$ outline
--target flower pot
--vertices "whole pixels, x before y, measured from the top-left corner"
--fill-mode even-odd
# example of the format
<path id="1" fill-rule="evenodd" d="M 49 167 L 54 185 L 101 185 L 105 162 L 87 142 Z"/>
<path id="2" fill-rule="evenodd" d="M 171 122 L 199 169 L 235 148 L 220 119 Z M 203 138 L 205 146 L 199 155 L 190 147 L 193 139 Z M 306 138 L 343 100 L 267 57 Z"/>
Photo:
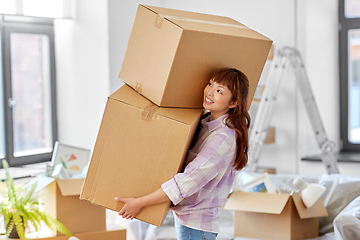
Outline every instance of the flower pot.
<path id="1" fill-rule="evenodd" d="M 11 232 L 10 233 L 9 238 L 20 238 L 18 234 L 17 227 L 15 224 Z M 24 231 L 25 233 L 25 229 L 23 216 L 20 216 L 23 224 Z M 8 229 L 8 227 L 11 221 L 12 221 L 12 216 L 9 221 L 6 225 L 6 229 Z"/>

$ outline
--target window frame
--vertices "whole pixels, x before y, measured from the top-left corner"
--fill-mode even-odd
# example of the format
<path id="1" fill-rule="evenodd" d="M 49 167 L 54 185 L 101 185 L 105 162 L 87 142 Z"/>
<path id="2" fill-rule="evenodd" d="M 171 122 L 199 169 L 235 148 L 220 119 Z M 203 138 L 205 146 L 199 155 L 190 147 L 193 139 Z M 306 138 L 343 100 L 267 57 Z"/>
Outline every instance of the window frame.
<path id="1" fill-rule="evenodd" d="M 352 29 L 360 29 L 360 18 L 346 18 L 345 13 L 345 6 L 346 0 L 339 0 L 339 76 L 340 104 L 340 129 L 341 151 L 344 152 L 360 152 L 360 144 L 356 144 L 349 141 L 349 125 L 348 121 L 349 113 L 349 92 L 348 83 L 349 85 L 348 76 L 348 31 Z"/>
<path id="2" fill-rule="evenodd" d="M 51 110 L 52 126 L 52 149 L 58 137 L 57 129 L 56 86 L 55 56 L 54 41 L 54 33 L 53 20 L 49 19 L 32 17 L 22 17 L 6 15 L 2 15 L 2 21 L 0 21 L 0 26 L 2 45 L 3 73 L 4 105 L 5 125 L 5 158 L 8 162 L 10 166 L 18 166 L 35 163 L 49 161 L 51 160 L 53 148 L 51 152 L 15 157 L 14 153 L 13 132 L 12 109 L 9 105 L 8 101 L 12 98 L 11 75 L 10 37 L 11 33 L 21 33 L 40 34 L 47 35 L 49 39 L 50 77 Z"/>

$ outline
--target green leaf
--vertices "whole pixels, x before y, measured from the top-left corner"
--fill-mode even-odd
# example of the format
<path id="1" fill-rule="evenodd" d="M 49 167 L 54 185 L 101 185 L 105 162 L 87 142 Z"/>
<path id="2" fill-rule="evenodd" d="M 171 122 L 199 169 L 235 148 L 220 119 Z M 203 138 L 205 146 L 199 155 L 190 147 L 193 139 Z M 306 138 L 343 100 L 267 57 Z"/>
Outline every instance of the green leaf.
<path id="1" fill-rule="evenodd" d="M 29 222 L 30 220 L 35 229 L 35 232 L 38 232 L 39 230 L 40 224 L 35 218 L 31 218 L 30 217 Z"/>
<path id="2" fill-rule="evenodd" d="M 24 199 L 24 204 L 30 201 L 37 186 L 37 181 L 36 183 L 32 185 L 30 190 L 27 195 Z"/>
<path id="3" fill-rule="evenodd" d="M 14 228 L 14 224 L 15 225 L 13 220 L 12 219 L 4 222 L 9 223 L 6 230 L 6 236 L 9 237 L 10 233 L 11 233 L 13 228 Z"/>
<path id="4" fill-rule="evenodd" d="M 9 201 L 13 201 L 12 202 L 16 201 L 16 193 L 13 179 L 10 174 L 9 170 L 9 166 L 6 160 L 2 160 L 3 167 L 5 170 L 6 178 L 5 180 L 8 192 L 8 197 Z"/>
<path id="5" fill-rule="evenodd" d="M 72 233 L 60 222 L 56 219 L 49 216 L 49 220 L 54 224 L 52 225 L 55 225 L 57 230 L 61 233 L 65 234 L 66 236 L 71 237 L 72 235 Z"/>
<path id="6" fill-rule="evenodd" d="M 31 222 L 37 232 L 41 226 L 42 221 L 48 228 L 53 228 L 69 237 L 72 236 L 71 232 L 60 222 L 48 214 L 44 212 L 39 210 L 39 202 L 32 197 L 34 192 L 36 188 L 36 184 L 33 184 L 29 190 L 23 186 L 15 186 L 14 181 L 10 174 L 9 170 L 9 166 L 6 160 L 2 160 L 6 175 L 5 184 L 0 184 L 0 193 L 3 198 L 0 202 L 0 213 L 4 213 L 5 222 L 10 222 L 6 230 L 7 237 L 15 226 L 21 239 L 22 240 L 26 239 L 25 236 L 25 232 L 24 228 Z"/>
<path id="7" fill-rule="evenodd" d="M 24 228 L 23 219 L 22 220 L 18 213 L 14 212 L 13 215 L 13 219 L 19 236 L 21 240 L 26 240 L 25 236 L 25 232 Z"/>

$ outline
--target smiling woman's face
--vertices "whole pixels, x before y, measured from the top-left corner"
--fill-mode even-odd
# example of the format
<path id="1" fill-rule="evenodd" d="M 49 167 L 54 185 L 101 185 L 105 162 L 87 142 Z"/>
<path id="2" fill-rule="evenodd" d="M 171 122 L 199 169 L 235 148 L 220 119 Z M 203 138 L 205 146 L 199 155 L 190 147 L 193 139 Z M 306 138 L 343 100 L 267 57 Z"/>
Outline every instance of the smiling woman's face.
<path id="1" fill-rule="evenodd" d="M 231 97 L 232 99 L 232 94 L 229 89 L 225 86 L 221 85 L 217 83 L 211 79 L 205 88 L 204 91 L 203 107 L 211 112 L 211 120 L 214 120 L 228 112 L 230 108 L 232 108 L 236 106 L 236 105 L 235 101 L 230 103 Z"/>

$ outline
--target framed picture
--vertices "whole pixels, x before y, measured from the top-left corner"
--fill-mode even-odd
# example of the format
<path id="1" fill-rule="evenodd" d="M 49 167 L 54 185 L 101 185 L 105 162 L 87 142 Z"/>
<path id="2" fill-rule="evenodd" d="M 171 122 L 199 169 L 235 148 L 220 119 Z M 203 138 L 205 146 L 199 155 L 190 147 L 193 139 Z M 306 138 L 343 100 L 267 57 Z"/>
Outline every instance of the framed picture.
<path id="1" fill-rule="evenodd" d="M 59 164 L 62 164 L 63 166 L 67 171 L 70 176 L 81 173 L 86 165 L 89 163 L 90 159 L 90 150 L 88 149 L 81 148 L 63 144 L 56 141 L 55 144 L 53 153 L 51 161 L 51 166 L 55 166 Z"/>
<path id="2" fill-rule="evenodd" d="M 247 192 L 259 192 L 276 193 L 267 172 L 266 172 L 247 183 L 243 185 L 242 190 L 242 191 Z"/>

